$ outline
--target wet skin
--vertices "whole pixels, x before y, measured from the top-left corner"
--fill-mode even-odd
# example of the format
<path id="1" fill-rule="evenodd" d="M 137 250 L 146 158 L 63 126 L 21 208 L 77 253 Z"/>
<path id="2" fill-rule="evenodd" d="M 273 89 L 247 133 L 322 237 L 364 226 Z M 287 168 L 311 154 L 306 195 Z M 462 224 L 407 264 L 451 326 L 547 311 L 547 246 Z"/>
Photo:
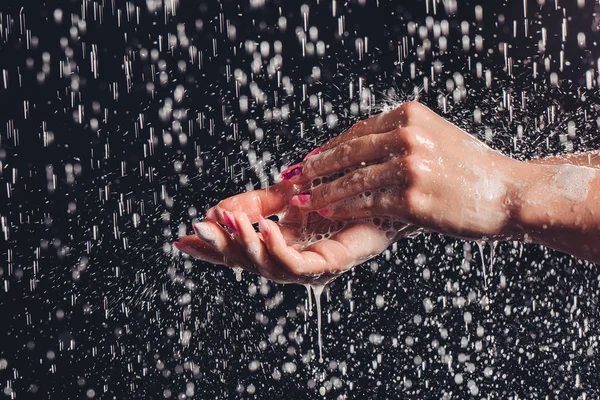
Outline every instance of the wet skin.
<path id="1" fill-rule="evenodd" d="M 197 235 L 183 237 L 175 246 L 195 258 L 232 267 L 240 267 L 279 282 L 324 283 L 386 249 L 392 242 L 425 230 L 471 240 L 491 239 L 498 240 L 514 239 L 543 244 L 593 262 L 600 262 L 600 156 L 595 152 L 523 162 L 502 155 L 419 103 L 410 102 L 390 111 L 362 121 L 310 154 L 302 163 L 292 166 L 282 173 L 283 181 L 266 190 L 244 193 L 222 201 L 208 211 L 206 221 L 194 226 Z M 300 239 L 329 231 L 333 225 L 332 235 L 315 243 L 302 243 Z M 284 216 L 276 223 L 262 218 L 272 215 Z M 260 225 L 258 234 L 251 224 L 256 222 Z"/>

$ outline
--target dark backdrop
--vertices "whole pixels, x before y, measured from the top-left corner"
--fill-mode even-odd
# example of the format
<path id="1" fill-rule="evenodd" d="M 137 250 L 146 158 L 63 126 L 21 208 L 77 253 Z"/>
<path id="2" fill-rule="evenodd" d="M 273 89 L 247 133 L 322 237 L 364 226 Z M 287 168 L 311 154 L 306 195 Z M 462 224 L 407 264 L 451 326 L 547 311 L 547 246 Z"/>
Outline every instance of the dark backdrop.
<path id="1" fill-rule="evenodd" d="M 324 364 L 316 361 L 316 317 L 306 317 L 306 292 L 304 287 L 275 285 L 246 274 L 239 283 L 231 271 L 180 258 L 169 244 L 192 229 L 190 223 L 220 198 L 273 183 L 281 167 L 297 161 L 309 150 L 387 104 L 412 98 L 417 89 L 420 100 L 495 148 L 520 159 L 599 147 L 597 120 L 598 24 L 593 1 L 528 1 L 525 20 L 523 1 L 495 2 L 435 2 L 365 1 L 177 1 L 84 0 L 27 2 L 3 1 L 0 5 L 0 353 L 0 393 L 13 398 L 322 398 L 434 398 L 567 396 L 598 395 L 598 277 L 595 266 L 543 248 L 515 243 L 499 243 L 487 290 L 483 284 L 479 251 L 475 244 L 434 235 L 401 241 L 379 258 L 344 275 L 331 285 L 324 306 Z M 432 25 L 448 22 L 447 51 L 441 51 Z M 325 55 L 302 53 L 302 36 L 315 47 L 326 46 Z M 276 40 L 281 42 L 281 64 L 273 59 Z M 270 55 L 260 58 L 260 43 L 270 43 Z M 180 84 L 186 91 L 181 103 L 173 100 Z M 308 26 L 318 28 L 318 39 L 310 39 Z M 586 45 L 578 45 L 577 33 L 585 33 Z M 418 56 L 426 38 L 432 48 Z M 482 5 L 482 19 L 476 19 L 476 5 Z M 483 39 L 482 49 L 476 49 L 476 34 Z M 545 49 L 538 47 L 543 35 L 547 37 Z M 460 102 L 455 87 L 467 94 Z M 430 26 L 421 38 L 418 28 Z M 577 129 L 566 136 L 569 123 Z"/>

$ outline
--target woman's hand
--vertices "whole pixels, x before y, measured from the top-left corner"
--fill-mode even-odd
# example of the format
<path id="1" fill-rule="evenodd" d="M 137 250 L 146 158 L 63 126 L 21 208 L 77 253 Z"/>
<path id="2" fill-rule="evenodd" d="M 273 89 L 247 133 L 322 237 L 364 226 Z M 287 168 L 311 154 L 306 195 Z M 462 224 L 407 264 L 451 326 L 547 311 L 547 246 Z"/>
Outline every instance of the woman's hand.
<path id="1" fill-rule="evenodd" d="M 329 142 L 300 166 L 301 174 L 296 170 L 290 181 L 308 193 L 294 196 L 290 203 L 304 211 L 317 211 L 326 218 L 349 221 L 363 218 L 386 217 L 449 235 L 471 239 L 507 237 L 519 233 L 512 220 L 515 216 L 514 207 L 517 196 L 519 178 L 527 164 L 503 156 L 436 114 L 425 106 L 411 101 L 391 111 L 360 122 L 348 131 Z"/>
<path id="2" fill-rule="evenodd" d="M 266 190 L 245 193 L 223 201 L 207 213 L 207 221 L 194 226 L 197 236 L 184 237 L 176 246 L 192 256 L 214 263 L 243 268 L 278 282 L 325 283 L 351 268 L 378 254 L 399 238 L 417 234 L 423 229 L 468 239 L 492 238 L 496 239 L 521 238 L 549 246 L 595 262 L 600 261 L 600 172 L 563 159 L 558 162 L 519 162 L 496 152 L 419 103 L 411 102 L 358 123 L 311 154 L 302 163 L 292 166 L 282 173 L 284 181 Z M 261 218 L 276 214 L 282 216 L 278 223 Z M 253 222 L 259 222 L 261 233 L 255 233 Z M 592 167 L 590 153 L 586 163 Z M 220 226 L 229 226 L 231 234 Z"/>
<path id="3" fill-rule="evenodd" d="M 268 189 L 241 194 L 222 201 L 208 212 L 206 221 L 194 224 L 195 236 L 187 236 L 174 244 L 178 249 L 194 257 L 208 262 L 241 268 L 280 283 L 325 284 L 355 266 L 382 252 L 401 237 L 416 233 L 417 229 L 391 220 L 342 222 L 327 219 L 314 212 L 304 212 L 287 204 L 299 188 L 285 181 Z M 270 215 L 281 215 L 278 223 L 262 218 Z M 257 221 L 261 232 L 256 232 L 253 225 Z M 221 225 L 228 226 L 229 232 L 225 229 Z"/>

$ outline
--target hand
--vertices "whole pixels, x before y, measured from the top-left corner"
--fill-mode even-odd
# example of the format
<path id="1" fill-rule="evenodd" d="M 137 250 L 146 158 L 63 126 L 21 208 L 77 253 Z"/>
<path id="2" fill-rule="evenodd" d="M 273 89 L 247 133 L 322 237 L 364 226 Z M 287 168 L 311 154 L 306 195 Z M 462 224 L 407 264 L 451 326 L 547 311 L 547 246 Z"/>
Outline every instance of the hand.
<path id="1" fill-rule="evenodd" d="M 222 201 L 207 213 L 208 220 L 193 225 L 197 236 L 187 236 L 174 244 L 178 249 L 194 257 L 208 262 L 241 268 L 280 283 L 326 284 L 353 267 L 380 253 L 401 237 L 417 233 L 417 229 L 391 220 L 342 222 L 327 219 L 314 212 L 305 212 L 289 205 L 289 201 L 298 191 L 298 187 L 285 181 L 268 189 L 244 193 Z M 276 214 L 282 216 L 277 223 L 262 217 Z M 253 225 L 257 221 L 261 232 L 256 232 Z M 231 232 L 226 231 L 221 225 L 227 226 Z"/>
<path id="2" fill-rule="evenodd" d="M 517 233 L 511 220 L 518 178 L 526 164 L 503 156 L 436 114 L 425 106 L 411 101 L 395 109 L 358 123 L 348 131 L 328 143 L 296 169 L 290 181 L 311 193 L 294 196 L 290 203 L 306 212 L 315 211 L 330 219 L 349 221 L 366 218 L 385 217 L 453 236 L 471 239 L 507 237 Z"/>

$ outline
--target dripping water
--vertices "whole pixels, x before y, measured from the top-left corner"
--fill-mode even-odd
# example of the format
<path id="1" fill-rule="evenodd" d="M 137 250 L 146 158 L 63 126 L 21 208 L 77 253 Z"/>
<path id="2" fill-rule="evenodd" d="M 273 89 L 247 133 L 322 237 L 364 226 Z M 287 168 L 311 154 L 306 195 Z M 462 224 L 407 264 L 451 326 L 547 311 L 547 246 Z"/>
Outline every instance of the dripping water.
<path id="1" fill-rule="evenodd" d="M 242 280 L 242 268 L 238 267 L 234 267 L 233 270 L 235 274 L 235 277 L 237 282 L 241 282 Z"/>
<path id="2" fill-rule="evenodd" d="M 315 297 L 315 301 L 317 308 L 318 337 L 319 355 L 319 362 L 323 363 L 322 342 L 322 326 L 321 297 L 323 290 L 325 286 L 323 285 L 311 285 L 311 287 Z"/>
<path id="3" fill-rule="evenodd" d="M 483 251 L 487 242 L 484 240 L 476 240 L 477 245 L 479 249 L 479 253 L 481 258 L 482 268 L 483 277 L 485 290 L 487 290 L 487 274 L 486 270 L 487 270 L 486 264 L 485 262 L 484 251 Z"/>
<path id="4" fill-rule="evenodd" d="M 303 285 L 305 286 L 307 291 L 308 307 L 308 316 L 311 317 L 312 317 L 313 313 L 312 312 L 312 303 L 311 290 L 311 286 L 309 285 Z"/>

